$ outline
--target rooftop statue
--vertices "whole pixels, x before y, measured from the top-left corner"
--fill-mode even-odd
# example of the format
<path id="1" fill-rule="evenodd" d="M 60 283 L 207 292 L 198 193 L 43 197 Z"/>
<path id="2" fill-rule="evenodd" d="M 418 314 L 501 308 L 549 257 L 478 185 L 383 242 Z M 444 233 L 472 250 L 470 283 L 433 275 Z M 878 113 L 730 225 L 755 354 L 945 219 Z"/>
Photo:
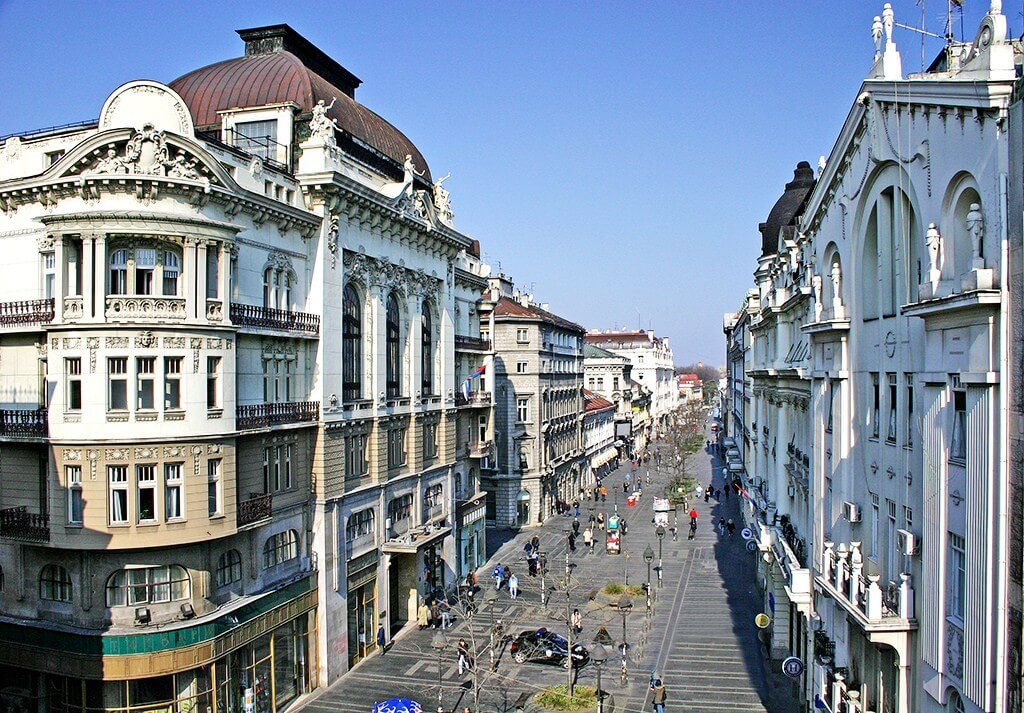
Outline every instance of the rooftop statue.
<path id="1" fill-rule="evenodd" d="M 312 137 L 333 145 L 335 141 L 335 132 L 337 128 L 336 120 L 328 116 L 328 112 L 336 104 L 336 98 L 332 98 L 332 102 L 328 105 L 321 98 L 312 109 L 312 117 L 310 121 L 310 132 Z"/>

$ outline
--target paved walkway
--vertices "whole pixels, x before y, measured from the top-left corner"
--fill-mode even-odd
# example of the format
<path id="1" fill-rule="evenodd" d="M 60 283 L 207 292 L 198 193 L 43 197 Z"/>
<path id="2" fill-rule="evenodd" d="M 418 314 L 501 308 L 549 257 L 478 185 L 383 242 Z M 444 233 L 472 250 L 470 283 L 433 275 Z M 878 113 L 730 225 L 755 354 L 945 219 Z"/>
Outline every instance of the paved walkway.
<path id="1" fill-rule="evenodd" d="M 653 671 L 663 678 L 668 692 L 667 712 L 721 711 L 786 713 L 797 710 L 784 694 L 789 688 L 765 670 L 753 618 L 758 611 L 753 572 L 755 555 L 747 552 L 738 529 L 732 537 L 719 535 L 711 523 L 720 516 L 738 521 L 738 499 L 722 497 L 722 503 L 697 501 L 700 523 L 695 541 L 686 541 L 687 521 L 682 511 L 677 541 L 669 534 L 662 543 L 664 578 L 648 619 L 644 597 L 638 597 L 626 619 L 627 681 L 621 681 L 621 655 L 615 650 L 602 670 L 602 687 L 613 696 L 614 711 L 651 711 L 647 686 Z M 590 646 L 596 632 L 603 625 L 618 645 L 623 637 L 623 619 L 607 596 L 590 596 L 610 582 L 641 584 L 648 574 L 641 553 L 650 544 L 657 560 L 658 543 L 652 523 L 654 494 L 660 495 L 670 475 L 651 469 L 652 481 L 637 507 L 627 508 L 621 484 L 628 465 L 607 478 L 608 503 L 582 503 L 580 521 L 585 528 L 591 507 L 611 514 L 617 508 L 628 524 L 621 555 L 608 555 L 599 545 L 593 554 L 585 552 L 581 539 L 570 559 L 574 566 L 568 604 L 584 613 L 583 643 Z M 556 666 L 513 663 L 506 649 L 499 651 L 496 672 L 487 672 L 487 638 L 491 611 L 483 610 L 471 621 L 459 621 L 446 633 L 450 646 L 440 657 L 441 705 L 447 711 L 473 710 L 510 713 L 521 694 L 566 681 L 566 672 Z M 411 629 L 399 636 L 385 656 L 373 655 L 329 688 L 317 691 L 301 708 L 309 713 L 370 713 L 375 702 L 394 696 L 411 697 L 428 710 L 438 709 L 439 657 L 430 646 L 434 631 Z M 566 593 L 554 592 L 545 607 L 540 603 L 541 579 L 528 577 L 522 547 L 536 533 L 548 555 L 549 575 L 544 584 L 565 574 L 566 534 L 572 518 L 552 517 L 541 526 L 518 533 L 495 533 L 490 540 L 501 544 L 479 576 L 480 587 L 494 586 L 488 575 L 496 562 L 509 564 L 520 578 L 521 596 L 514 602 L 503 589 L 494 607 L 494 617 L 504 620 L 512 633 L 544 626 L 565 634 Z M 463 637 L 477 648 L 479 707 L 473 701 L 473 674 L 458 675 L 453 646 Z M 689 459 L 689 472 L 706 485 L 712 472 L 712 459 L 702 451 Z M 593 665 L 580 670 L 577 681 L 593 686 L 596 672 Z M 713 483 L 722 488 L 720 474 Z"/>

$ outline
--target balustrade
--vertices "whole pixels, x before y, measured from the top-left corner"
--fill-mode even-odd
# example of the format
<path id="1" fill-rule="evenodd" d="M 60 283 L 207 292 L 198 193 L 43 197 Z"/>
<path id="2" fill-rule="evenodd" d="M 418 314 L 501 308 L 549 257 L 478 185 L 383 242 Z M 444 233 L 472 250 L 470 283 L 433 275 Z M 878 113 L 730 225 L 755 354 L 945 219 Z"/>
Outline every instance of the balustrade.
<path id="1" fill-rule="evenodd" d="M 0 537 L 38 542 L 48 542 L 50 538 L 49 522 L 48 513 L 31 513 L 23 506 L 0 510 Z"/>
<path id="2" fill-rule="evenodd" d="M 255 494 L 250 494 L 249 499 L 239 502 L 237 508 L 237 522 L 238 526 L 242 526 L 254 523 L 264 519 L 270 518 L 272 514 L 272 494 Z"/>
<path id="3" fill-rule="evenodd" d="M 48 424 L 47 411 L 44 407 L 33 410 L 0 409 L 0 435 L 12 437 L 46 437 L 48 433 Z"/>
<path id="4" fill-rule="evenodd" d="M 5 302 L 0 303 L 0 326 L 8 326 L 32 324 L 45 324 L 53 321 L 55 314 L 55 302 L 53 298 L 46 299 Z"/>
<path id="5" fill-rule="evenodd" d="M 316 314 L 277 309 L 254 305 L 231 303 L 230 308 L 230 319 L 237 326 L 243 326 L 294 331 L 299 331 L 318 334 L 320 327 L 320 316 Z"/>
<path id="6" fill-rule="evenodd" d="M 455 347 L 457 350 L 472 351 L 489 351 L 491 347 L 490 339 L 474 337 L 463 335 L 455 335 Z"/>
<path id="7" fill-rule="evenodd" d="M 236 413 L 236 427 L 240 430 L 254 429 L 289 423 L 314 422 L 318 420 L 320 412 L 320 403 L 317 401 L 302 402 L 264 403 L 238 406 Z"/>

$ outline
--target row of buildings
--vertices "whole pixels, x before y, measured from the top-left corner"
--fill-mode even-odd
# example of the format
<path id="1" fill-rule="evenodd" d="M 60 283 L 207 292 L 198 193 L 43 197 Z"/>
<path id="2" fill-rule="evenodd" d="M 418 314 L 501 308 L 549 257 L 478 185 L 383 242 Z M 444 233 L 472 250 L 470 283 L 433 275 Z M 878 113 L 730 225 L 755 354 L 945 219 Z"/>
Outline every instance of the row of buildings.
<path id="1" fill-rule="evenodd" d="M 672 366 L 668 341 L 646 332 L 592 333 L 537 304 L 481 262 L 480 244 L 455 229 L 449 193 L 405 134 L 355 100 L 359 79 L 285 24 L 240 31 L 245 55 L 197 69 L 168 84 L 136 80 L 114 90 L 96 120 L 0 137 L 0 242 L 5 258 L 0 299 L 0 694 L 12 710 L 280 712 L 309 690 L 334 680 L 375 649 L 378 626 L 393 635 L 414 618 L 418 603 L 449 589 L 486 560 L 486 526 L 534 526 L 562 502 L 570 502 L 630 447 L 641 448 L 672 408 L 661 393 Z"/>
<path id="2" fill-rule="evenodd" d="M 759 544 L 758 580 L 772 624 L 767 633 L 771 655 L 791 673 L 808 710 L 960 713 L 1021 710 L 1022 599 L 1024 530 L 1022 490 L 1022 215 L 1024 211 L 1024 122 L 1020 44 L 1007 36 L 1007 20 L 994 0 L 971 43 L 950 43 L 925 73 L 904 75 L 892 32 L 895 21 L 889 4 L 871 26 L 876 56 L 830 154 L 816 172 L 802 161 L 764 223 L 754 283 L 737 313 L 726 316 L 727 368 L 722 403 L 730 474 L 746 487 L 746 514 Z"/>

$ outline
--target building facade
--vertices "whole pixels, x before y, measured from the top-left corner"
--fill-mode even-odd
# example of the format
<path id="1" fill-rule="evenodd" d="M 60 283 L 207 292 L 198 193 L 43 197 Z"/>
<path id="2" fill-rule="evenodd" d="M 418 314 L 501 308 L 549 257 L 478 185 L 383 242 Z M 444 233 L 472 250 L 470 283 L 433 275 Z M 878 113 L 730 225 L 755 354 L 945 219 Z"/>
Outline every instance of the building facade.
<path id="1" fill-rule="evenodd" d="M 488 353 L 474 309 L 486 285 L 478 245 L 454 229 L 449 197 L 407 137 L 354 99 L 359 79 L 285 25 L 241 30 L 245 55 L 196 70 L 169 84 L 130 82 L 109 95 L 94 123 L 7 137 L 0 152 L 0 234 L 12 269 L 0 292 L 0 349 L 3 353 L 0 464 L 0 650 L 0 675 L 39 710 L 167 708 L 275 713 L 373 651 L 379 624 L 394 632 L 412 618 L 418 602 L 447 587 L 482 559 L 481 435 L 491 434 L 489 397 L 457 402 L 456 354 L 467 353 L 459 368 L 483 367 Z"/>
<path id="2" fill-rule="evenodd" d="M 669 416 L 678 406 L 678 391 L 675 380 L 675 369 L 672 351 L 667 337 L 657 337 L 653 331 L 589 331 L 586 338 L 587 343 L 628 359 L 631 363 L 633 380 L 650 391 L 650 413 L 656 429 L 666 425 Z"/>
<path id="3" fill-rule="evenodd" d="M 615 467 L 619 453 L 616 443 L 615 423 L 616 405 L 593 392 L 586 389 L 584 393 L 585 407 L 583 427 L 584 452 L 586 467 L 581 480 L 580 488 L 585 491 L 593 487 L 609 472 Z M 578 493 L 573 495 L 574 500 Z"/>
<path id="4" fill-rule="evenodd" d="M 584 343 L 584 361 L 585 385 L 588 390 L 615 404 L 616 435 L 625 442 L 629 440 L 634 431 L 634 426 L 632 365 L 628 359 L 590 344 Z"/>

